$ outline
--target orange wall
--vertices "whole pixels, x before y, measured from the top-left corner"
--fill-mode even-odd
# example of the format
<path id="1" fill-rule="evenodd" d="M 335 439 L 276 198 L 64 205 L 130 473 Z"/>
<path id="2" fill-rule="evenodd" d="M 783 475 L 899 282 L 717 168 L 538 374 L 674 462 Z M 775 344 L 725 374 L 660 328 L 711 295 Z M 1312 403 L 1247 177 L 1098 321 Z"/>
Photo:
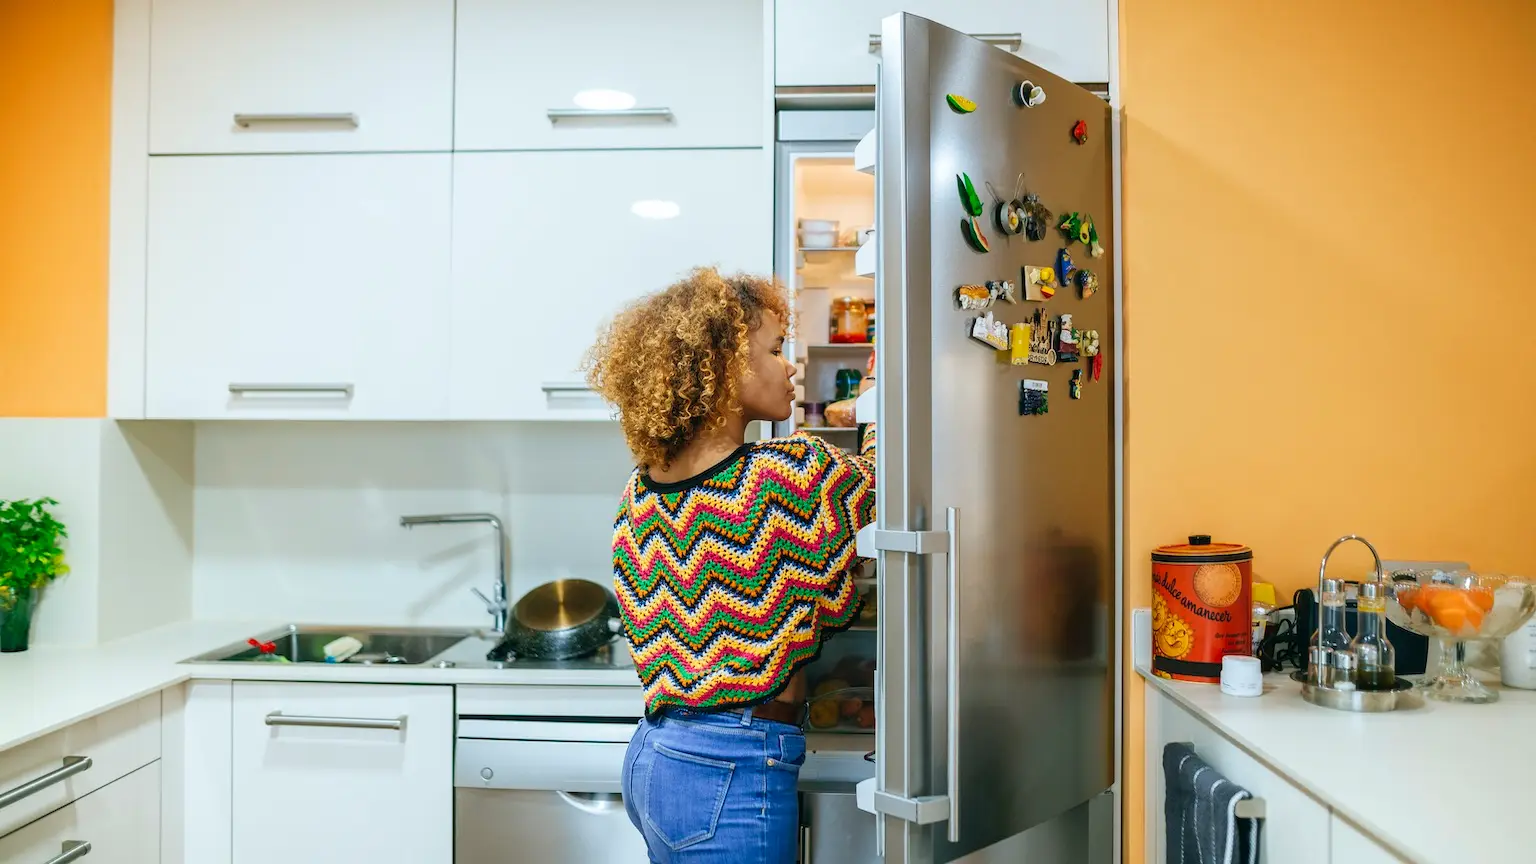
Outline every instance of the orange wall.
<path id="1" fill-rule="evenodd" d="M 1417 0 L 1230 2 L 1219 0 L 1121 0 L 1125 165 L 1124 261 L 1128 327 L 1127 598 L 1129 607 L 1149 605 L 1149 550 L 1198 531 L 1255 548 L 1255 573 L 1289 592 L 1315 579 L 1318 560 L 1333 538 L 1358 531 L 1391 558 L 1460 558 L 1479 568 L 1536 572 L 1530 527 L 1536 514 L 1536 419 L 1530 375 L 1536 370 L 1536 277 L 1528 237 L 1536 216 L 1536 115 L 1529 103 L 1536 81 L 1536 5 L 1526 0 L 1488 0 L 1475 4 Z M 1142 862 L 1142 686 L 1133 673 L 1127 683 L 1127 862 Z M 1368 558 L 1354 551 L 1334 557 L 1342 573 L 1358 575 Z"/>
<path id="2" fill-rule="evenodd" d="M 106 401 L 106 376 L 109 144 L 113 11 L 112 0 L 0 0 L 0 416 L 104 416 Z"/>

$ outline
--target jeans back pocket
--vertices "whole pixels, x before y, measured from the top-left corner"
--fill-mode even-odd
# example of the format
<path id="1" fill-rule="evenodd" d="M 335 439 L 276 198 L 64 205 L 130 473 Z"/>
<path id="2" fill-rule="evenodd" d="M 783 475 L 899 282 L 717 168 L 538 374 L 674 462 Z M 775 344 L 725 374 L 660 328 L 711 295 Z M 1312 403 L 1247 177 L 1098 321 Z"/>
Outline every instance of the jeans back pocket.
<path id="1" fill-rule="evenodd" d="M 732 762 L 691 755 L 656 743 L 646 784 L 644 821 L 670 849 L 677 850 L 709 840 L 714 836 L 735 768 Z"/>

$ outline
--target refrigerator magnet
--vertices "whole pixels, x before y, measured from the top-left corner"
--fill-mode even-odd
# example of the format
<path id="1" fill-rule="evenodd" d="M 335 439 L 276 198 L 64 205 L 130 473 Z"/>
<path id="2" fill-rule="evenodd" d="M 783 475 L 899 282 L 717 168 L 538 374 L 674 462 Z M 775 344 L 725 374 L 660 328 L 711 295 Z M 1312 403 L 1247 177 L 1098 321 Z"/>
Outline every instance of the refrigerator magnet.
<path id="1" fill-rule="evenodd" d="M 1076 400 L 1081 399 L 1082 395 L 1082 383 L 1083 369 L 1075 369 L 1072 374 L 1069 386 L 1070 387 L 1069 394 L 1071 399 Z"/>
<path id="2" fill-rule="evenodd" d="M 1073 280 L 1080 293 L 1081 298 L 1086 299 L 1092 296 L 1097 292 L 1099 285 L 1097 275 L 1085 268 L 1078 268 L 1073 275 Z"/>
<path id="3" fill-rule="evenodd" d="M 1021 107 L 1036 107 L 1046 101 L 1046 95 L 1045 90 L 1027 79 L 1018 83 L 1014 88 L 1013 95 L 1015 102 Z"/>
<path id="4" fill-rule="evenodd" d="M 975 217 L 962 220 L 962 232 L 968 244 L 977 252 L 986 253 L 990 251 L 990 245 Z"/>
<path id="5" fill-rule="evenodd" d="M 1057 324 L 1056 352 L 1058 361 L 1064 363 L 1076 363 L 1079 359 L 1079 345 L 1077 337 L 1072 325 L 1072 315 L 1068 313 L 1059 316 Z"/>
<path id="6" fill-rule="evenodd" d="M 1043 380 L 1031 379 L 1020 380 L 1019 409 L 1020 416 L 1037 416 L 1047 414 L 1049 409 L 1048 395 L 1049 383 Z"/>
<path id="7" fill-rule="evenodd" d="M 1091 380 L 1096 383 L 1099 382 L 1102 370 L 1104 357 L 1103 353 L 1097 353 L 1092 356 L 1090 363 Z"/>
<path id="8" fill-rule="evenodd" d="M 1009 333 L 1009 348 L 1011 365 L 1020 366 L 1027 365 L 1029 361 L 1031 334 L 1031 326 L 1021 322 L 1011 326 Z"/>
<path id="9" fill-rule="evenodd" d="M 1038 302 L 1043 302 L 1052 298 L 1056 291 L 1056 281 L 1054 271 L 1049 267 L 1042 267 L 1026 266 L 1024 269 L 1025 299 Z"/>
<path id="10" fill-rule="evenodd" d="M 1044 314 L 1043 310 L 1037 308 L 1031 320 L 1031 343 L 1029 357 L 1029 362 L 1044 365 L 1055 365 L 1058 359 L 1054 344 L 1056 340 L 1056 322 Z"/>
<path id="11" fill-rule="evenodd" d="M 1009 335 L 1007 325 L 995 319 L 991 312 L 978 317 L 972 323 L 970 333 L 971 337 L 1000 351 L 1009 350 Z"/>
<path id="12" fill-rule="evenodd" d="M 1085 144 L 1088 138 L 1088 130 L 1086 122 L 1080 119 L 1076 121 L 1071 130 L 1072 137 L 1076 143 L 1080 145 Z"/>
<path id="13" fill-rule="evenodd" d="M 951 93 L 946 95 L 945 100 L 949 107 L 958 114 L 969 114 L 974 112 L 978 105 L 972 100 L 963 96 Z"/>
<path id="14" fill-rule="evenodd" d="M 1045 238 L 1048 226 L 1054 217 L 1041 202 L 1038 195 L 1031 193 L 1025 195 L 1020 205 L 1025 217 L 1024 232 L 1029 241 L 1038 241 Z"/>
<path id="15" fill-rule="evenodd" d="M 988 180 L 986 185 L 995 202 L 993 208 L 994 220 L 1000 232 L 1009 237 L 1023 232 L 1026 215 L 1023 208 L 1024 179 L 1021 172 L 1017 177 L 1013 198 L 1004 198 Z"/>
<path id="16" fill-rule="evenodd" d="M 984 211 L 983 204 L 968 174 L 962 173 L 956 176 L 959 194 L 966 213 L 971 217 L 981 217 Z"/>
<path id="17" fill-rule="evenodd" d="M 1015 287 L 1013 282 L 1008 280 L 998 280 L 986 282 L 986 288 L 992 300 L 1010 303 L 1017 303 L 1017 296 Z"/>
<path id="18" fill-rule="evenodd" d="M 1100 354 L 1100 336 L 1097 330 L 1087 330 L 1078 332 L 1078 339 L 1082 355 L 1091 358 Z"/>
<path id="19" fill-rule="evenodd" d="M 1063 284 L 1071 284 L 1074 277 L 1073 273 L 1074 265 L 1067 247 L 1063 247 L 1058 250 L 1056 258 L 1056 273 Z"/>
<path id="20" fill-rule="evenodd" d="M 965 310 L 982 310 L 987 308 L 994 302 L 994 296 L 988 287 L 980 285 L 961 285 L 956 290 L 956 300 L 960 309 Z"/>

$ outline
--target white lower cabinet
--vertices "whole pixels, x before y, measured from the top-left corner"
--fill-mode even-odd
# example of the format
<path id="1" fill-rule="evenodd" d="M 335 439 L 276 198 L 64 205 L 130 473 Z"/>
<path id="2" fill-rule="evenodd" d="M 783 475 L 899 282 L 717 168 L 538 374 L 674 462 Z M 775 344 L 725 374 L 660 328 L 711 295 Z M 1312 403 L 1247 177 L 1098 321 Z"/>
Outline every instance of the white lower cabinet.
<path id="1" fill-rule="evenodd" d="M 9 864 L 49 864 L 56 861 L 83 861 L 87 864 L 151 864 L 160 860 L 160 763 L 154 762 L 0 838 L 0 860 Z"/>
<path id="2" fill-rule="evenodd" d="M 361 861 L 371 864 L 423 864 L 453 860 L 453 690 L 450 686 L 234 682 L 232 702 L 232 864 L 283 862 Z"/>
<path id="3" fill-rule="evenodd" d="M 449 154 L 370 154 L 195 157 L 158 157 L 151 160 L 148 223 L 146 414 L 153 419 L 442 419 L 447 413 L 448 291 L 452 179 Z"/>
<path id="4" fill-rule="evenodd" d="M 1204 760 L 1230 780 L 1265 801 L 1266 813 L 1259 859 L 1266 864 L 1318 864 L 1330 861 L 1329 832 L 1332 815 L 1328 807 L 1305 793 L 1168 697 L 1150 686 L 1146 688 L 1146 757 L 1145 780 L 1148 790 L 1146 810 L 1148 845 L 1153 852 L 1155 864 L 1167 862 L 1167 831 L 1163 815 L 1165 782 L 1162 764 L 1163 747 L 1170 742 L 1190 743 Z M 1335 864 L 1345 864 L 1345 859 L 1334 859 Z"/>
<path id="5" fill-rule="evenodd" d="M 772 165 L 762 149 L 732 150 L 654 150 L 456 154 L 454 158 L 454 211 L 451 363 L 448 384 L 452 420 L 607 419 L 610 411 L 583 389 L 580 365 L 600 326 L 627 302 L 672 283 L 696 266 L 710 265 L 767 276 L 772 270 Z"/>

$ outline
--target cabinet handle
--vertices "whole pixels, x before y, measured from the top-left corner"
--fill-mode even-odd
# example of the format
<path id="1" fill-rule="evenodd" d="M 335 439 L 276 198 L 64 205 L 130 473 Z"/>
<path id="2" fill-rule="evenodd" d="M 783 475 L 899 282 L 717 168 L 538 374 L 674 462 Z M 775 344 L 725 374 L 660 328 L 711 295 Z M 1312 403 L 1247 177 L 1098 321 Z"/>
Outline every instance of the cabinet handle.
<path id="1" fill-rule="evenodd" d="M 654 119 L 672 122 L 674 115 L 669 107 L 647 107 L 645 108 L 613 109 L 547 109 L 547 116 L 552 124 L 564 120 L 593 118 L 598 119 L 621 118 Z"/>
<path id="2" fill-rule="evenodd" d="M 547 382 L 541 385 L 541 390 L 547 394 L 568 393 L 592 393 L 591 388 L 584 384 L 576 383 Z"/>
<path id="3" fill-rule="evenodd" d="M 270 726 L 316 727 L 399 731 L 404 729 L 407 716 L 403 715 L 392 719 L 382 718 L 331 717 L 317 716 L 285 715 L 281 712 L 273 712 L 265 715 L 265 725 Z"/>
<path id="4" fill-rule="evenodd" d="M 60 767 L 42 776 L 0 794 L 0 808 L 7 807 L 43 790 L 91 768 L 93 764 L 91 757 L 73 756 L 65 756 Z"/>
<path id="5" fill-rule="evenodd" d="M 245 383 L 232 383 L 227 386 L 230 393 L 236 395 L 260 393 L 268 394 L 299 393 L 321 394 L 328 393 L 338 394 L 344 398 L 351 398 L 354 393 L 354 385 L 350 383 L 294 384 Z"/>
<path id="6" fill-rule="evenodd" d="M 46 864 L 69 864 L 86 856 L 92 851 L 91 843 L 87 841 L 63 841 L 61 854 L 49 860 Z"/>
<path id="7" fill-rule="evenodd" d="M 238 113 L 233 115 L 235 125 L 242 128 L 248 128 L 258 124 L 311 123 L 327 123 L 342 124 L 354 129 L 359 128 L 359 117 L 352 113 L 294 113 L 250 114 Z"/>
<path id="8" fill-rule="evenodd" d="M 799 864 L 813 864 L 813 853 L 812 830 L 811 826 L 804 824 L 801 828 L 801 851 Z"/>
<path id="9" fill-rule="evenodd" d="M 971 33 L 966 35 L 995 47 L 1003 48 L 1011 52 L 1016 52 L 1020 50 L 1023 44 L 1022 33 Z M 870 34 L 869 39 L 869 53 L 877 53 L 881 50 L 882 38 L 879 34 Z"/>

